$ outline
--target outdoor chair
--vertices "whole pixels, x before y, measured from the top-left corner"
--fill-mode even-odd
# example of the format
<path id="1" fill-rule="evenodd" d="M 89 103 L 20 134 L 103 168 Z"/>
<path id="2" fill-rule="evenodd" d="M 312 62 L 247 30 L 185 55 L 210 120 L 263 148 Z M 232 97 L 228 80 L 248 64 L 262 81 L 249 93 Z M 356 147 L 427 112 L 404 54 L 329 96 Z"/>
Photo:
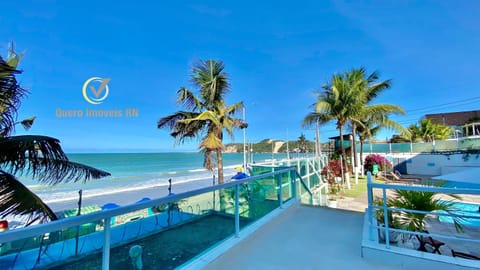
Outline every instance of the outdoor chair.
<path id="1" fill-rule="evenodd" d="M 397 171 L 393 172 L 390 172 L 390 174 L 393 178 L 394 182 L 396 181 L 401 182 L 418 182 L 421 180 L 418 178 L 410 178 L 404 177 Z"/>
<path id="2" fill-rule="evenodd" d="M 480 257 L 477 257 L 477 256 L 466 253 L 456 251 L 452 249 L 452 251 L 451 249 L 452 255 L 453 257 L 457 257 L 467 259 L 476 260 L 480 260 Z"/>
<path id="3" fill-rule="evenodd" d="M 441 254 L 440 250 L 438 249 L 442 246 L 446 244 L 445 243 L 438 240 L 431 238 L 433 237 L 427 236 L 429 237 L 425 237 L 424 241 L 426 245 L 430 245 L 434 249 L 432 253 L 436 253 Z M 453 250 L 452 251 L 453 253 Z"/>

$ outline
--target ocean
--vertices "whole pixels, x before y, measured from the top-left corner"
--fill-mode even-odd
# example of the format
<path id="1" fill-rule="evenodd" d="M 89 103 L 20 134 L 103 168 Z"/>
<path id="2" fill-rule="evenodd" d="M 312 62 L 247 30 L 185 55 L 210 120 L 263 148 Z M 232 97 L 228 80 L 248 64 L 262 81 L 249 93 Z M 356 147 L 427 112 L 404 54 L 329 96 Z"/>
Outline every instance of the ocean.
<path id="1" fill-rule="evenodd" d="M 183 183 L 183 189 L 193 189 L 205 186 L 206 182 L 213 184 L 213 173 L 203 168 L 203 155 L 198 153 L 171 152 L 173 153 L 115 153 L 67 154 L 70 160 L 94 167 L 111 173 L 111 176 L 99 179 L 92 179 L 86 182 L 68 183 L 63 183 L 51 186 L 40 184 L 31 178 L 21 177 L 23 183 L 48 204 L 78 200 L 78 191 L 82 190 L 84 198 L 107 196 L 112 197 L 117 194 L 138 191 L 138 199 L 142 199 L 142 190 L 155 188 L 160 190 L 159 194 L 168 194 L 168 180 L 172 178 L 173 192 L 179 192 L 186 190 L 175 190 L 175 186 Z M 243 163 L 243 153 L 225 153 L 223 157 L 224 165 L 224 176 L 226 180 L 235 174 L 235 168 Z M 256 153 L 253 157 L 254 162 L 262 162 L 271 160 L 272 153 Z M 275 159 L 285 158 L 285 154 L 274 154 Z"/>

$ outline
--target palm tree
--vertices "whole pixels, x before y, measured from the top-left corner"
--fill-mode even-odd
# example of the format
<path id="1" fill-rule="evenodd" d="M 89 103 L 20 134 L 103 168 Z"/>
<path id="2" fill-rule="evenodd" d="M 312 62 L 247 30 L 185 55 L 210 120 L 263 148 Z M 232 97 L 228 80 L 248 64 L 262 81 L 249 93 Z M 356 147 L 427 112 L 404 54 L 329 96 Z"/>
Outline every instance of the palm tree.
<path id="1" fill-rule="evenodd" d="M 453 130 L 450 127 L 440 124 L 433 123 L 430 119 L 422 119 L 420 122 L 419 126 L 412 127 L 412 133 L 414 132 L 418 132 L 416 136 L 420 138 L 425 142 L 430 142 L 434 140 L 441 140 L 448 139 L 452 133 Z"/>
<path id="2" fill-rule="evenodd" d="M 323 86 L 324 92 L 318 95 L 318 99 L 315 105 L 315 109 L 313 114 L 309 114 L 304 120 L 304 124 L 310 122 L 315 118 L 320 120 L 324 123 L 334 120 L 336 121 L 336 125 L 339 132 L 341 147 L 341 154 L 344 161 L 346 160 L 346 156 L 343 135 L 343 130 L 346 123 L 354 117 L 359 114 L 365 101 L 365 96 L 359 93 L 359 87 L 352 87 L 348 72 L 339 75 L 337 74 L 333 75 L 329 83 Z"/>
<path id="3" fill-rule="evenodd" d="M 454 207 L 454 203 L 451 201 L 447 201 L 436 199 L 437 193 L 433 192 L 423 191 L 399 190 L 394 190 L 393 197 L 389 198 L 387 203 L 389 207 L 404 209 L 409 209 L 429 212 L 444 211 L 451 214 L 459 210 Z M 418 232 L 425 232 L 425 219 L 428 214 L 420 213 L 413 213 L 399 210 L 392 213 L 395 220 L 395 225 L 406 230 Z M 457 231 L 461 232 L 463 231 L 462 220 L 464 219 L 453 216 L 454 225 Z M 415 235 L 420 242 L 420 246 L 418 250 L 426 251 L 423 236 Z M 460 197 L 454 194 L 449 194 L 452 198 L 461 199 Z"/>
<path id="4" fill-rule="evenodd" d="M 302 127 L 305 128 L 315 127 L 315 145 L 316 149 L 315 150 L 318 155 L 321 155 L 321 149 L 319 139 L 319 125 L 323 124 L 329 121 L 330 118 L 320 113 L 313 111 L 308 114 L 302 121 Z M 315 104 L 313 104 L 312 107 L 315 107 Z"/>
<path id="5" fill-rule="evenodd" d="M 361 110 L 358 110 L 356 115 L 351 115 L 349 119 L 351 123 L 353 137 L 352 146 L 354 155 L 354 166 L 357 167 L 358 163 L 356 152 L 356 133 L 365 133 L 361 135 L 371 137 L 368 126 L 377 125 L 377 129 L 384 128 L 393 128 L 403 132 L 406 130 L 401 125 L 388 118 L 388 115 L 393 113 L 398 114 L 405 114 L 402 108 L 396 105 L 388 104 L 371 104 L 372 101 L 382 92 L 391 87 L 391 80 L 379 81 L 379 74 L 375 71 L 368 75 L 367 74 L 365 68 L 362 67 L 357 69 L 353 69 L 346 74 L 349 86 L 354 89 L 353 91 L 365 97 L 357 100 L 364 104 L 359 104 Z M 361 153 L 360 158 L 362 164 L 363 162 L 363 142 L 361 139 Z"/>
<path id="6" fill-rule="evenodd" d="M 301 153 L 306 153 L 307 151 L 307 141 L 304 134 L 302 133 L 299 137 L 297 143 L 298 141 L 298 145 L 300 152 Z"/>
<path id="7" fill-rule="evenodd" d="M 364 164 L 363 155 L 363 148 L 365 140 L 370 140 L 375 137 L 376 134 L 383 128 L 394 129 L 400 132 L 407 132 L 409 131 L 396 122 L 392 120 L 388 117 L 388 112 L 384 113 L 377 113 L 365 114 L 361 119 L 361 124 L 356 127 L 356 131 L 359 138 L 360 144 L 360 165 L 362 169 Z"/>
<path id="8" fill-rule="evenodd" d="M 177 103 L 182 104 L 186 107 L 187 111 L 179 111 L 175 113 L 161 118 L 157 124 L 157 128 L 167 128 L 171 131 L 170 135 L 176 139 L 176 143 L 182 143 L 187 139 L 201 136 L 201 141 L 199 147 L 204 155 L 204 167 L 210 170 L 214 170 L 214 163 L 211 155 L 216 154 L 218 173 L 218 183 L 223 183 L 223 169 L 222 152 L 224 147 L 223 142 L 223 129 L 233 138 L 233 128 L 246 128 L 247 124 L 243 120 L 231 117 L 240 109 L 243 108 L 243 103 L 239 102 L 229 106 L 224 101 L 225 95 L 229 92 L 230 86 L 228 82 L 228 75 L 224 71 L 224 65 L 221 61 L 209 60 L 205 61 L 201 61 L 192 68 L 192 81 L 194 86 L 198 87 L 198 96 L 183 86 L 177 92 L 178 97 Z"/>
<path id="9" fill-rule="evenodd" d="M 0 214 L 2 218 L 13 215 L 22 215 L 27 217 L 27 226 L 35 222 L 43 222 L 57 219 L 55 213 L 37 196 L 24 185 L 21 181 L 17 179 L 16 175 L 30 176 L 43 184 L 49 184 L 53 185 L 61 182 L 80 181 L 85 182 L 91 178 L 95 179 L 110 175 L 109 173 L 87 166 L 69 161 L 66 155 L 61 148 L 59 140 L 51 137 L 34 135 L 13 136 L 15 125 L 20 124 L 27 128 L 33 124 L 34 117 L 17 122 L 17 113 L 22 99 L 28 92 L 18 84 L 16 76 L 22 72 L 16 68 L 22 56 L 15 53 L 12 46 L 6 60 L 0 57 Z"/>
<path id="10" fill-rule="evenodd" d="M 445 125 L 433 123 L 430 119 L 422 119 L 419 124 L 413 124 L 408 127 L 408 132 L 392 138 L 392 142 L 418 142 L 422 141 L 426 142 L 430 142 L 434 140 L 443 140 L 447 139 L 452 135 L 453 129 Z"/>

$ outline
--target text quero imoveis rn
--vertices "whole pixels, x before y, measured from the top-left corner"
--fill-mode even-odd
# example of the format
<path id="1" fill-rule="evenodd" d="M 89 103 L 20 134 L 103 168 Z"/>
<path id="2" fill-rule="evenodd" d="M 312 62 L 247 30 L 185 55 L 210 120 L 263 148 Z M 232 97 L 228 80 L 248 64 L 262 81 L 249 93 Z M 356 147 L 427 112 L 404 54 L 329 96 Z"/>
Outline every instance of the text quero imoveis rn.
<path id="1" fill-rule="evenodd" d="M 114 118 L 127 117 L 134 118 L 139 117 L 139 108 L 114 109 L 110 109 L 106 110 L 102 109 L 88 109 L 80 110 L 82 109 L 74 110 L 67 110 L 60 108 L 56 108 L 55 114 L 57 118 L 70 118 L 95 117 Z"/>

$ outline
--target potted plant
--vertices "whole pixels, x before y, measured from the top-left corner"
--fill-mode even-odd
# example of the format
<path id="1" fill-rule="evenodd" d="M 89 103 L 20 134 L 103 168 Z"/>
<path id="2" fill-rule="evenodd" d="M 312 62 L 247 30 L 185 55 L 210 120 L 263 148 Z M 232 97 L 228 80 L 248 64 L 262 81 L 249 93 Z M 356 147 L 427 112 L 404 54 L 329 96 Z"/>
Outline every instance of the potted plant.
<path id="1" fill-rule="evenodd" d="M 400 228 L 402 228 L 401 227 L 398 221 L 394 216 L 394 215 L 393 211 L 388 211 L 387 217 L 388 223 L 389 228 L 394 228 L 392 229 Z M 382 209 L 377 209 L 375 213 L 375 217 L 379 226 L 385 227 L 385 223 L 384 210 Z M 399 233 L 393 231 L 389 231 L 389 241 L 390 243 L 394 243 L 398 242 L 399 234 Z M 373 202 L 375 206 L 383 206 L 383 199 L 380 197 L 375 197 Z M 379 239 L 383 241 L 386 241 L 385 234 L 385 230 L 383 229 L 379 229 Z M 389 201 L 387 201 L 387 207 L 392 207 L 389 203 Z"/>
<path id="2" fill-rule="evenodd" d="M 322 169 L 321 174 L 327 181 L 329 186 L 329 194 L 327 202 L 327 206 L 336 208 L 337 204 L 337 196 L 341 188 L 342 179 L 341 166 L 340 160 L 330 160 L 328 164 Z"/>
<path id="3" fill-rule="evenodd" d="M 327 206 L 333 208 L 337 208 L 337 200 L 338 188 L 335 186 L 331 186 L 331 188 L 330 188 L 327 202 Z"/>
<path id="4" fill-rule="evenodd" d="M 438 193 L 425 191 L 399 190 L 394 190 L 394 193 L 392 197 L 388 199 L 388 206 L 401 209 L 412 209 L 429 212 L 444 211 L 448 213 L 454 213 L 459 210 L 455 208 L 452 201 L 441 200 L 437 198 Z M 421 213 L 414 213 L 398 210 L 393 213 L 393 224 L 399 228 L 410 231 L 417 232 L 426 232 L 425 227 L 427 214 Z M 415 236 L 419 243 L 418 251 L 428 251 L 425 247 L 426 242 L 424 236 L 416 235 Z M 462 219 L 463 218 L 452 216 L 455 228 L 459 232 L 463 232 Z M 453 194 L 447 194 L 454 199 L 461 199 L 460 196 Z"/>

